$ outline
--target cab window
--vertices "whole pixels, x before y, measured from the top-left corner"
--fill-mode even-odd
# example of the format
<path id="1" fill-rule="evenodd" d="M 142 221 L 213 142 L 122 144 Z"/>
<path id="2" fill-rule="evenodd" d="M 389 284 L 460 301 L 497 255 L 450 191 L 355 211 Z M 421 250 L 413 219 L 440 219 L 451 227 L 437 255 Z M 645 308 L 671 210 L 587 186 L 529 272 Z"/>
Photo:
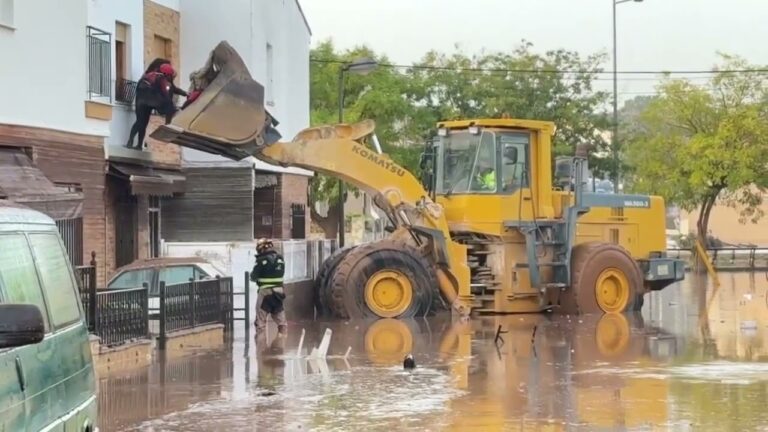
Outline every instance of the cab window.
<path id="1" fill-rule="evenodd" d="M 55 328 L 61 328 L 77 322 L 81 316 L 78 295 L 75 282 L 62 244 L 57 234 L 46 233 L 44 234 L 30 234 L 29 238 L 37 263 L 44 291 L 49 304 L 52 323 Z"/>
<path id="2" fill-rule="evenodd" d="M 494 136 L 493 132 L 483 131 L 479 147 L 476 156 L 471 178 L 471 192 L 480 192 L 493 193 L 497 191 L 496 149 Z"/>
<path id="3" fill-rule="evenodd" d="M 40 308 L 43 316 L 46 334 L 50 329 L 46 306 L 39 280 L 35 268 L 33 256 L 25 236 L 21 234 L 2 234 L 0 238 L 0 292 L 2 292 L 2 301 L 9 303 L 32 304 Z"/>
<path id="4" fill-rule="evenodd" d="M 522 188 L 528 188 L 530 172 L 528 165 L 529 158 L 530 138 L 530 133 L 512 133 L 506 132 L 498 134 L 499 150 L 501 153 L 501 180 L 503 192 L 508 193 L 514 192 Z"/>

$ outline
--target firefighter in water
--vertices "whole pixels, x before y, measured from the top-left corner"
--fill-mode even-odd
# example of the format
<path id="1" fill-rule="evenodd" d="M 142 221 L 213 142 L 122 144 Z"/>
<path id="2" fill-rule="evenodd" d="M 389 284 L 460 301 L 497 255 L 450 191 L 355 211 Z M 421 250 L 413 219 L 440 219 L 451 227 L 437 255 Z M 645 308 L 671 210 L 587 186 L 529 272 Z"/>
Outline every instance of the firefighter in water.
<path id="1" fill-rule="evenodd" d="M 264 238 L 257 240 L 257 251 L 256 262 L 249 278 L 258 285 L 258 290 L 256 310 L 256 319 L 255 323 L 257 335 L 266 329 L 267 317 L 271 315 L 278 327 L 279 334 L 284 335 L 287 330 L 287 322 L 283 303 L 286 298 L 283 285 L 283 279 L 285 268 L 284 258 L 275 250 L 272 241 Z"/>

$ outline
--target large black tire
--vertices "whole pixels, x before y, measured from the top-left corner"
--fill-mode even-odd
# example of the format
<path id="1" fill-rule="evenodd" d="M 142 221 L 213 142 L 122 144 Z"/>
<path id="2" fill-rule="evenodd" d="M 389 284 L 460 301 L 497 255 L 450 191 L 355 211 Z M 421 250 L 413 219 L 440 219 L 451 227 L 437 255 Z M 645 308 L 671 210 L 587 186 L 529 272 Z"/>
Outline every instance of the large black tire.
<path id="1" fill-rule="evenodd" d="M 438 288 L 434 266 L 416 249 L 405 243 L 388 239 L 359 246 L 345 257 L 336 268 L 329 284 L 332 314 L 341 319 L 362 318 L 408 318 L 425 315 L 429 311 L 434 309 L 434 297 Z M 404 310 L 395 316 L 383 316 L 375 312 L 367 303 L 365 299 L 366 284 L 378 271 L 394 270 L 404 276 L 410 284 L 412 293 L 410 302 Z"/>
<path id="2" fill-rule="evenodd" d="M 330 291 L 329 287 L 330 279 L 339 263 L 346 257 L 348 253 L 357 246 L 349 247 L 337 250 L 322 263 L 315 278 L 314 287 L 314 294 L 315 304 L 319 317 L 331 317 L 332 313 L 328 299 Z"/>
<path id="3" fill-rule="evenodd" d="M 643 292 L 643 275 L 637 263 L 625 249 L 617 245 L 599 242 L 591 242 L 578 245 L 573 250 L 571 262 L 571 286 L 560 295 L 560 313 L 580 315 L 585 314 L 616 312 L 620 313 L 634 310 L 638 298 L 638 294 Z M 626 297 L 626 302 L 620 301 L 613 305 L 612 309 L 607 310 L 599 304 L 596 286 L 601 274 L 608 269 L 614 269 L 627 281 L 626 291 L 621 297 Z"/>

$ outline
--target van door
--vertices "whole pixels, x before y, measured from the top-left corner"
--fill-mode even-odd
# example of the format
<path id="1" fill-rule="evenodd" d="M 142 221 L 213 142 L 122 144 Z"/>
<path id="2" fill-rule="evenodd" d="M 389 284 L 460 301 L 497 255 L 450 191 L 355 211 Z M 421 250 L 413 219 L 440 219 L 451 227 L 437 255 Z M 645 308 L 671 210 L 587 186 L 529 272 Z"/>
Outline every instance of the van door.
<path id="1" fill-rule="evenodd" d="M 45 339 L 38 344 L 4 350 L 0 350 L 0 430 L 5 431 L 30 430 L 39 430 L 57 418 L 51 406 L 55 403 L 50 393 L 45 392 L 49 381 L 49 368 L 58 368 L 57 359 L 53 350 L 52 337 L 47 308 L 35 267 L 33 255 L 25 235 L 21 233 L 0 234 L 0 301 L 7 303 L 17 303 L 34 304 L 40 308 L 45 322 L 46 334 Z"/>
<path id="2" fill-rule="evenodd" d="M 38 357 L 46 379 L 44 391 L 52 396 L 48 400 L 52 415 L 62 423 L 66 423 L 66 430 L 82 430 L 85 424 L 96 422 L 84 408 L 95 405 L 95 381 L 89 339 L 77 290 L 77 284 L 62 242 L 57 232 L 28 233 L 44 295 L 49 312 L 50 325 L 54 332 L 49 342 L 53 352 L 50 357 Z M 44 420 L 33 417 L 33 421 Z"/>

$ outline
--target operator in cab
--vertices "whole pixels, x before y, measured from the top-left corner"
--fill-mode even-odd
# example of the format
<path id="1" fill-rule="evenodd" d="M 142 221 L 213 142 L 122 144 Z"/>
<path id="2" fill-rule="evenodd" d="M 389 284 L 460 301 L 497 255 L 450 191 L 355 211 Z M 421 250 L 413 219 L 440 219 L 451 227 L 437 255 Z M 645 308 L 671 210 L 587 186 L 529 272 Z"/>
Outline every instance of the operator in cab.
<path id="1" fill-rule="evenodd" d="M 256 319 L 255 324 L 257 336 L 266 329 L 268 315 L 272 317 L 278 327 L 279 335 L 285 335 L 287 331 L 287 322 L 284 307 L 285 294 L 283 284 L 283 278 L 285 270 L 285 264 L 283 256 L 276 251 L 271 240 L 262 238 L 257 241 L 256 247 L 257 251 L 256 262 L 249 278 L 258 285 L 258 291 L 256 309 Z"/>

